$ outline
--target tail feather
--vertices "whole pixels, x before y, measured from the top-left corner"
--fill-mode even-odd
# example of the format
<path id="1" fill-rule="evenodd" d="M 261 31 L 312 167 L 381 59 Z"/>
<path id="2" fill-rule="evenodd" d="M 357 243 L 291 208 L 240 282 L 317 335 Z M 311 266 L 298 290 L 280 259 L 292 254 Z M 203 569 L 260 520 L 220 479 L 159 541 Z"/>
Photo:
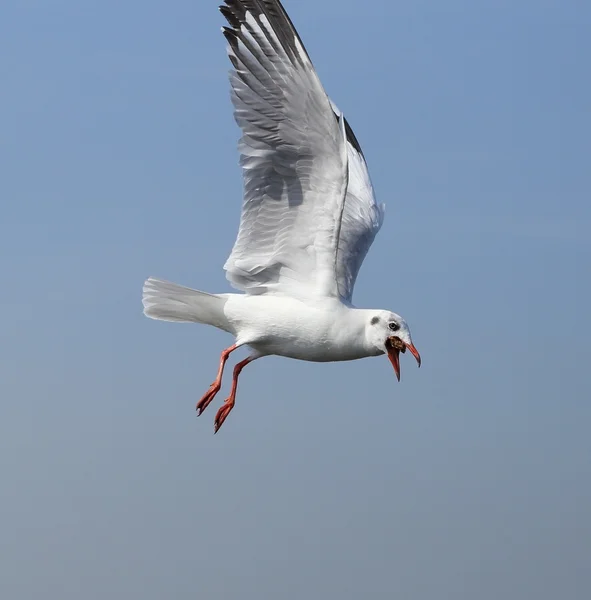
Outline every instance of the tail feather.
<path id="1" fill-rule="evenodd" d="M 143 298 L 144 314 L 152 319 L 181 322 L 192 322 L 212 325 L 226 331 L 230 331 L 228 321 L 223 310 L 226 298 L 220 295 L 206 293 L 169 282 L 150 277 L 145 282 L 143 288 Z"/>

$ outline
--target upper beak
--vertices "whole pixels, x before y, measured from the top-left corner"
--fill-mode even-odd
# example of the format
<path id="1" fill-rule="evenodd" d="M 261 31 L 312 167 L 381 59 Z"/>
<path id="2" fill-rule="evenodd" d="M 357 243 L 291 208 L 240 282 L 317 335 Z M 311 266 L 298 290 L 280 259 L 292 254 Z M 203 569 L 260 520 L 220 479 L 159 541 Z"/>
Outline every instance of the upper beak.
<path id="1" fill-rule="evenodd" d="M 405 345 L 415 358 L 418 364 L 419 369 L 421 365 L 421 358 L 419 353 L 414 344 L 410 343 Z"/>
<path id="2" fill-rule="evenodd" d="M 407 348 L 412 353 L 416 360 L 420 368 L 421 364 L 421 358 L 419 353 L 414 344 L 410 343 L 408 344 L 404 342 L 396 336 L 394 336 L 387 339 L 386 344 L 386 348 L 388 355 L 388 357 L 395 371 L 398 381 L 400 381 L 400 365 L 399 354 L 400 352 L 405 353 Z"/>

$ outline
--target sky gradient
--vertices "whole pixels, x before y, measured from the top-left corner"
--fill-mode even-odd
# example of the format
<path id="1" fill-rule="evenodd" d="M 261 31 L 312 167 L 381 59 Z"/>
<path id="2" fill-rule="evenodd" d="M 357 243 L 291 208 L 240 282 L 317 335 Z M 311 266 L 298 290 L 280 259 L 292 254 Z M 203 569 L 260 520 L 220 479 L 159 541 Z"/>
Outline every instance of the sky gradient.
<path id="1" fill-rule="evenodd" d="M 153 322 L 141 314 L 141 282 L 150 274 L 210 292 L 230 291 L 222 269 L 238 228 L 241 182 L 227 79 L 228 64 L 216 1 L 7 1 L 0 17 L 0 201 L 0 309 L 0 597 L 12 600 L 187 599 L 327 599 L 582 600 L 591 597 L 591 401 L 589 333 L 591 297 L 591 86 L 589 75 L 591 4 L 580 1 L 486 0 L 415 1 L 289 0 L 284 1 L 329 94 L 347 116 L 365 152 L 379 202 L 386 202 L 386 220 L 358 277 L 354 301 L 360 307 L 392 309 L 406 317 L 424 362 L 421 369 L 405 354 L 399 384 L 386 357 L 339 364 L 312 364 L 271 357 L 258 361 L 243 371 L 236 407 L 216 437 L 212 419 L 229 386 L 198 420 L 193 408 L 214 377 L 220 351 L 232 341 L 228 335 L 204 326 Z"/>

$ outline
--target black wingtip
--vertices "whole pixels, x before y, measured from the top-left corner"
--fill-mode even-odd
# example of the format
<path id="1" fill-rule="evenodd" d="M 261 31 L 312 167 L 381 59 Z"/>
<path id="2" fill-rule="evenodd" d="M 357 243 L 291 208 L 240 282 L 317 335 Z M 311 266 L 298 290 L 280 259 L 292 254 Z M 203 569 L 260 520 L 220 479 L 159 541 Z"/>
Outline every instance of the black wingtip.
<path id="1" fill-rule="evenodd" d="M 227 5 L 220 5 L 219 9 L 221 13 L 227 20 L 231 27 L 236 28 L 240 28 L 240 20 L 232 11 Z"/>
<path id="2" fill-rule="evenodd" d="M 245 24 L 246 14 L 250 13 L 256 21 L 260 21 L 262 16 L 267 20 L 282 47 L 292 60 L 299 60 L 301 49 L 307 55 L 304 45 L 287 13 L 279 0 L 225 0 L 225 4 L 219 5 L 219 10 L 234 30 L 239 32 Z M 295 41 L 298 40 L 300 49 Z"/>
<path id="3" fill-rule="evenodd" d="M 359 154 L 363 157 L 363 152 L 359 143 L 349 123 L 345 117 L 345 128 L 347 139 Z"/>

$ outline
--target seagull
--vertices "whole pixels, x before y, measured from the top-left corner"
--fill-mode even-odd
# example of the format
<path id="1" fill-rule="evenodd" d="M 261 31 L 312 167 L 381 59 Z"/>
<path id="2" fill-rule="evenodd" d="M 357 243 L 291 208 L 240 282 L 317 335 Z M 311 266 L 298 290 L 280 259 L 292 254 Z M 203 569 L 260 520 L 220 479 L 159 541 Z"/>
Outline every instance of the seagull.
<path id="1" fill-rule="evenodd" d="M 238 145 L 245 189 L 238 236 L 224 267 L 228 281 L 241 293 L 210 294 L 151 277 L 145 281 L 143 289 L 144 314 L 152 319 L 208 324 L 234 335 L 234 343 L 222 351 L 216 378 L 195 408 L 200 416 L 221 389 L 224 367 L 231 353 L 245 345 L 252 352 L 234 367 L 230 394 L 216 414 L 213 430 L 216 434 L 235 405 L 238 378 L 244 367 L 260 357 L 274 355 L 314 362 L 347 361 L 386 354 L 400 381 L 400 353 L 410 350 L 420 367 L 421 357 L 413 343 L 407 322 L 399 315 L 387 310 L 359 309 L 352 304 L 352 293 L 359 269 L 384 219 L 384 207 L 376 202 L 364 154 L 345 116 L 327 95 L 298 34 L 280 0 L 228 0 L 219 8 L 229 25 L 221 29 L 228 43 L 228 54 L 233 67 L 230 73 L 231 93 L 235 118 L 243 134 Z"/>

